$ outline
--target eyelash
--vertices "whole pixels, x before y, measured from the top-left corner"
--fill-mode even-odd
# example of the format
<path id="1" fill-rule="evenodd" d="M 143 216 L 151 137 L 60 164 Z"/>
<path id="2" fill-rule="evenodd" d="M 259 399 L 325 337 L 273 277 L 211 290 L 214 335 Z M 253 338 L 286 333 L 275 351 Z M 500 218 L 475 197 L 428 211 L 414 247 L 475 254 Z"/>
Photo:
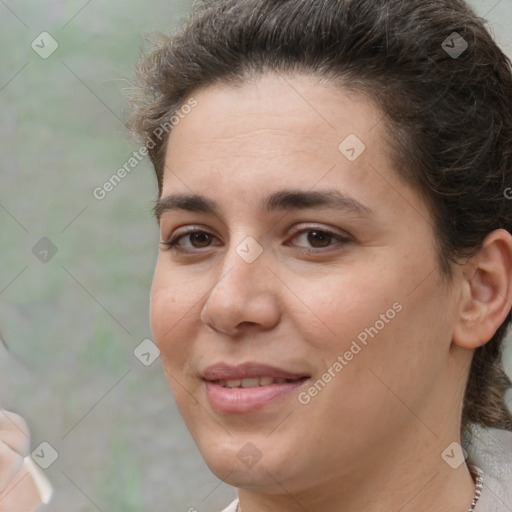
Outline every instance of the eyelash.
<path id="1" fill-rule="evenodd" d="M 190 231 L 176 236 L 167 242 L 161 242 L 161 245 L 167 248 L 167 250 L 171 250 L 177 253 L 191 253 L 203 250 L 200 248 L 190 249 L 183 249 L 178 246 L 179 241 L 183 238 L 196 234 L 205 234 L 211 237 L 217 238 L 205 231 L 193 228 Z M 297 231 L 292 237 L 293 238 L 303 234 L 312 232 L 326 234 L 338 239 L 339 242 L 346 243 L 351 241 L 348 237 L 344 237 L 326 228 L 319 229 L 315 228 L 308 228 Z M 329 249 L 332 244 L 329 244 L 326 248 L 311 249 L 300 247 L 299 251 L 309 254 L 313 253 L 317 254 Z M 209 245 L 203 249 L 207 249 L 212 246 Z"/>

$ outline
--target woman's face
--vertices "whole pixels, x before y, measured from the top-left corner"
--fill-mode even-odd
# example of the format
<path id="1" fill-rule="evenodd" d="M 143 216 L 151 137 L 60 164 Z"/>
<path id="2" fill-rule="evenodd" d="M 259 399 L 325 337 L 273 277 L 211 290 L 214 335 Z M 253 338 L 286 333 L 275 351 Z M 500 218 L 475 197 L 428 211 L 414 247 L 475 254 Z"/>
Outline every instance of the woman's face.
<path id="1" fill-rule="evenodd" d="M 161 245 L 151 294 L 151 321 L 154 338 L 161 351 L 161 361 L 178 407 L 209 468 L 231 485 L 273 493 L 296 492 L 327 483 L 334 475 L 362 473 L 394 454 L 419 444 L 441 456 L 444 440 L 437 426 L 457 425 L 464 375 L 450 361 L 457 298 L 439 277 L 430 212 L 418 194 L 401 181 L 391 163 L 382 113 L 367 99 L 304 77 L 266 76 L 236 88 L 223 85 L 207 87 L 194 94 L 197 104 L 174 128 L 168 143 L 162 197 L 158 209 L 163 243 L 179 238 L 173 249 Z"/>

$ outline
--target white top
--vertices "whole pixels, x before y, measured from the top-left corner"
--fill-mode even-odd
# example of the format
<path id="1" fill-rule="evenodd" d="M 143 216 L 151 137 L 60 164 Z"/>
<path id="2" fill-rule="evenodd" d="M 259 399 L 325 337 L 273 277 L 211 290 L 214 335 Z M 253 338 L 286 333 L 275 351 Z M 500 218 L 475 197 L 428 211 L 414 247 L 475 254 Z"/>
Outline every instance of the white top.
<path id="1" fill-rule="evenodd" d="M 237 505 L 238 503 L 238 499 L 234 501 L 226 508 L 221 512 L 236 512 Z"/>
<path id="2" fill-rule="evenodd" d="M 483 471 L 483 488 L 474 512 L 507 512 L 512 510 L 512 432 L 493 428 L 487 429 L 477 426 L 473 426 L 472 444 L 464 447 L 468 450 L 468 463 L 475 465 Z M 238 498 L 226 508 L 221 512 L 237 512 Z"/>
<path id="3" fill-rule="evenodd" d="M 512 510 L 512 432 L 493 428 L 487 429 L 481 427 L 473 426 L 473 441 L 471 446 L 466 447 L 469 453 L 469 460 L 484 472 L 483 490 L 474 512 L 502 512 Z"/>

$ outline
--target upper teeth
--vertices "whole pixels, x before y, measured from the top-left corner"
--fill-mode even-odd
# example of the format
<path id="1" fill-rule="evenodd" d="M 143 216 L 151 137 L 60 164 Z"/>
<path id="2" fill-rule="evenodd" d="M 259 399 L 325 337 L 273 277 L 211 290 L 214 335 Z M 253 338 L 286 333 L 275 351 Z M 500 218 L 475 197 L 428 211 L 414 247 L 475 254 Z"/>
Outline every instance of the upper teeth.
<path id="1" fill-rule="evenodd" d="M 248 378 L 232 380 L 219 380 L 218 383 L 220 386 L 230 388 L 252 388 L 260 386 L 266 386 L 272 384 L 279 384 L 287 382 L 287 379 L 282 378 L 262 377 L 256 377 L 252 378 Z"/>

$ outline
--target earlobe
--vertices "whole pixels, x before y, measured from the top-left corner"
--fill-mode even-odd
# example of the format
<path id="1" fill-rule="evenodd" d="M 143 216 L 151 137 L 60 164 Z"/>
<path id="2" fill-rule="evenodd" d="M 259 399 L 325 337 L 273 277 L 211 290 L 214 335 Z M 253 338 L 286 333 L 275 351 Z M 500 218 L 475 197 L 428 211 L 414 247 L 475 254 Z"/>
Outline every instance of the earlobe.
<path id="1" fill-rule="evenodd" d="M 512 306 L 512 235 L 503 228 L 492 232 L 485 238 L 480 251 L 465 264 L 458 322 L 454 330 L 453 340 L 456 345 L 469 349 L 474 349 L 488 342 L 505 319 Z"/>

